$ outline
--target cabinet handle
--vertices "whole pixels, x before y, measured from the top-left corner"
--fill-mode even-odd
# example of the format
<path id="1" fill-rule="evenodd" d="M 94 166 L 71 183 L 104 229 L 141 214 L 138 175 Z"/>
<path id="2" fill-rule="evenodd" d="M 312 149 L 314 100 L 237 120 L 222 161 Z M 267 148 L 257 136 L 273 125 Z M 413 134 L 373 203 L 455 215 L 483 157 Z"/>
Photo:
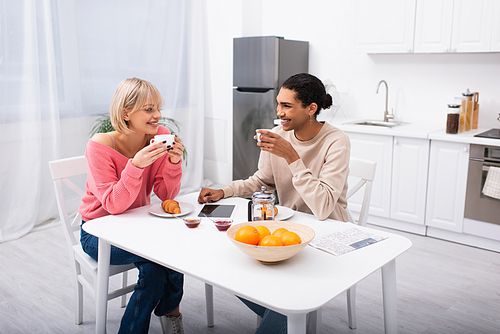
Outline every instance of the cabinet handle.
<path id="1" fill-rule="evenodd" d="M 397 145 L 399 145 L 399 141 L 398 140 L 394 140 L 394 144 Z"/>
<path id="2" fill-rule="evenodd" d="M 466 154 L 468 152 L 468 148 L 466 147 L 464 147 L 463 150 Z"/>

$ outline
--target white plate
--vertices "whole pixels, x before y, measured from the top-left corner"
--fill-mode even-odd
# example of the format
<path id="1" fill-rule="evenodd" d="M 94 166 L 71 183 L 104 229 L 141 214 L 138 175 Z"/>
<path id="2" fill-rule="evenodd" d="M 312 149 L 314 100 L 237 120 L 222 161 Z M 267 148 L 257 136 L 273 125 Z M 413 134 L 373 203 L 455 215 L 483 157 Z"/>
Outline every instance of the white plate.
<path id="1" fill-rule="evenodd" d="M 149 211 L 152 214 L 161 217 L 170 218 L 182 216 L 186 215 L 190 213 L 194 210 L 194 205 L 187 203 L 183 202 L 179 202 L 180 210 L 181 208 L 181 213 L 179 214 L 174 214 L 166 213 L 162 207 L 161 204 L 163 203 L 157 203 L 150 206 Z"/>
<path id="2" fill-rule="evenodd" d="M 283 206 L 277 205 L 276 206 L 278 209 L 278 213 L 276 217 L 275 216 L 275 220 L 280 221 L 288 219 L 293 216 L 295 211 L 289 208 Z"/>

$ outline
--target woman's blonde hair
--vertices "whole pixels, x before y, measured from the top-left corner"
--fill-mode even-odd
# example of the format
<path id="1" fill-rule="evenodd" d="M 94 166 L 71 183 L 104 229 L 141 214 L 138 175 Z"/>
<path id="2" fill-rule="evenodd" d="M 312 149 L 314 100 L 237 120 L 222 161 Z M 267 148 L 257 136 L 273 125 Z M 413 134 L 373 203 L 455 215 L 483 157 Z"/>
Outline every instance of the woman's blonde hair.
<path id="1" fill-rule="evenodd" d="M 124 110 L 126 110 L 129 115 L 144 106 L 147 102 L 151 101 L 160 110 L 162 106 L 162 98 L 157 88 L 152 84 L 144 80 L 133 77 L 135 78 L 124 79 L 119 85 L 113 97 L 110 107 L 110 118 L 113 128 L 120 133 L 129 133 L 128 122 L 124 120 Z"/>

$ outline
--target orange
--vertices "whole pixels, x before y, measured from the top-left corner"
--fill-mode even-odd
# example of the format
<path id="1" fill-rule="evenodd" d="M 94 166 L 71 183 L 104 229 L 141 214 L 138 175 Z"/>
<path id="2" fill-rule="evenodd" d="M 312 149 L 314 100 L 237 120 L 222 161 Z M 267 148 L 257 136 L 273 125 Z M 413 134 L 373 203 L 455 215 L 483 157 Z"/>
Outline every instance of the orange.
<path id="1" fill-rule="evenodd" d="M 278 237 L 278 238 L 282 238 L 281 237 L 284 232 L 288 232 L 288 230 L 284 228 L 279 228 L 277 229 L 271 234 Z"/>
<path id="2" fill-rule="evenodd" d="M 274 210 L 274 217 L 276 217 L 278 213 L 278 209 L 275 205 Z M 269 208 L 267 211 L 267 216 L 272 216 L 272 212 Z"/>
<path id="3" fill-rule="evenodd" d="M 242 227 L 236 232 L 235 239 L 237 241 L 248 244 L 256 245 L 259 243 L 260 237 L 258 230 L 255 227 L 248 225 Z"/>
<path id="4" fill-rule="evenodd" d="M 256 228 L 259 233 L 261 239 L 268 235 L 272 235 L 271 234 L 269 230 L 266 226 L 257 226 Z"/>
<path id="5" fill-rule="evenodd" d="M 261 246 L 269 246 L 267 247 L 274 246 L 283 246 L 283 244 L 281 240 L 276 236 L 272 235 L 268 235 L 261 239 L 258 245 Z"/>
<path id="6" fill-rule="evenodd" d="M 288 231 L 289 232 L 284 232 L 281 236 L 281 240 L 284 246 L 294 245 L 299 244 L 301 243 L 301 239 L 299 235 L 294 232 Z"/>

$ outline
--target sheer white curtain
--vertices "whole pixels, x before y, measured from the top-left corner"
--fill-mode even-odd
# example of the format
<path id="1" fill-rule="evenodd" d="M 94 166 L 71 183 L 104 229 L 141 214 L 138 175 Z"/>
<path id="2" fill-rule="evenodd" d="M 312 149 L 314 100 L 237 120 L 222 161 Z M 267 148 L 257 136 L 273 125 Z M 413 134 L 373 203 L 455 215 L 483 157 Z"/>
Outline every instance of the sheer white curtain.
<path id="1" fill-rule="evenodd" d="M 177 120 L 180 124 L 179 134 L 188 152 L 187 164 L 183 168 L 182 192 L 198 191 L 203 179 L 203 123 L 208 97 L 205 93 L 205 84 L 208 80 L 207 52 L 205 33 L 205 0 L 151 0 L 147 1 L 119 0 L 27 0 L 21 1 L 0 0 L 0 137 L 0 242 L 19 238 L 48 219 L 57 217 L 54 192 L 47 161 L 83 154 L 92 122 L 97 114 L 107 113 L 111 98 L 120 81 L 129 77 L 138 77 L 149 81 L 158 87 L 164 99 L 163 115 Z M 77 208 L 79 201 L 75 198 L 73 209 Z"/>

